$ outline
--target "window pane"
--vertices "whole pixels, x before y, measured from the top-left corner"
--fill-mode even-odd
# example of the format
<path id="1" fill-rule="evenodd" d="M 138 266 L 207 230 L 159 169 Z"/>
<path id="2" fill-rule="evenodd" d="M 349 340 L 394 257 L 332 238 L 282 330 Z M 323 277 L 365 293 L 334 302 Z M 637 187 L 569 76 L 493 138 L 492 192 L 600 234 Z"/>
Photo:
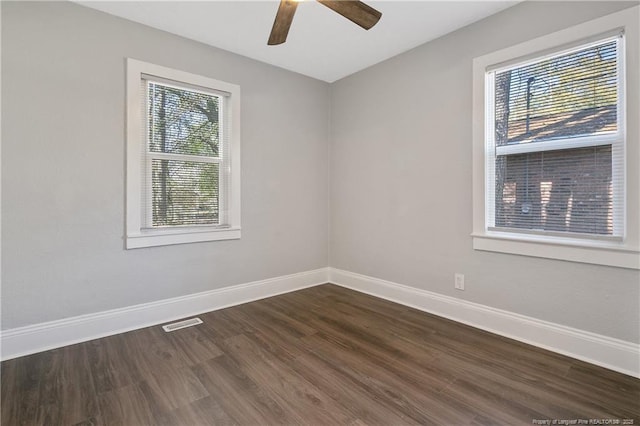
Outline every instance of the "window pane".
<path id="1" fill-rule="evenodd" d="M 495 80 L 495 98 L 496 146 L 617 132 L 617 56 L 617 42 L 613 40 L 594 46 L 496 73 Z"/>
<path id="2" fill-rule="evenodd" d="M 495 226 L 500 227 L 607 235 L 613 235 L 612 164 L 611 145 L 604 146 L 510 155 L 498 157 L 496 164 L 496 185 Z"/>
<path id="3" fill-rule="evenodd" d="M 152 164 L 152 226 L 216 224 L 219 218 L 219 164 L 153 159 Z"/>
<path id="4" fill-rule="evenodd" d="M 147 113 L 149 150 L 155 152 L 218 157 L 219 147 L 219 98 L 214 95 L 166 86 L 148 81 L 148 109 Z"/>

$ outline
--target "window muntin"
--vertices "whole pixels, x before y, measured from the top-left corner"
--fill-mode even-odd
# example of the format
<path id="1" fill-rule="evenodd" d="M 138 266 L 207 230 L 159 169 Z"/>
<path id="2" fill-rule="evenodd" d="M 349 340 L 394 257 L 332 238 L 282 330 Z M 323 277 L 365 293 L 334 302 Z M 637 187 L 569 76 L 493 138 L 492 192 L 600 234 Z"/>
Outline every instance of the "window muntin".
<path id="1" fill-rule="evenodd" d="M 518 64 L 486 72 L 486 125 L 487 175 L 486 226 L 488 230 L 585 238 L 622 237 L 624 218 L 623 184 L 624 152 L 622 101 L 623 89 L 621 47 L 623 39 L 620 35 Z"/>

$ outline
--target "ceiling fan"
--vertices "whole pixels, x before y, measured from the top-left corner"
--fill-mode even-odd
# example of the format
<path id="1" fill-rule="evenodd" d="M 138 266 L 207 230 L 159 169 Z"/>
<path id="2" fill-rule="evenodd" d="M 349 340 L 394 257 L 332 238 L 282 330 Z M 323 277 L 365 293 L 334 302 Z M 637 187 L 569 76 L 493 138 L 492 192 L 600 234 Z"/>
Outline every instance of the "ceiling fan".
<path id="1" fill-rule="evenodd" d="M 382 15 L 379 11 L 358 0 L 316 0 L 320 3 L 329 8 L 367 30 L 374 26 L 378 21 Z M 301 0 L 281 0 L 274 22 L 270 36 L 268 41 L 268 45 L 277 45 L 285 42 L 298 4 Z"/>

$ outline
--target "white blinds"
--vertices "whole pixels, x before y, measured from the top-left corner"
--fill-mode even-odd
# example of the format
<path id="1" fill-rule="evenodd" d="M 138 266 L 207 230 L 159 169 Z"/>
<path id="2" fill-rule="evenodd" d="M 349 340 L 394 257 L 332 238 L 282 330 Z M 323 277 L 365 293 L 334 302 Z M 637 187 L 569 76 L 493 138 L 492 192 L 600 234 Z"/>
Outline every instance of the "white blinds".
<path id="1" fill-rule="evenodd" d="M 224 96 L 217 94 L 143 78 L 142 83 L 143 97 L 146 101 L 143 113 L 146 123 L 143 162 L 144 177 L 143 188 L 145 202 L 143 219 L 146 227 L 211 225 L 222 226 L 227 225 L 226 199 L 228 195 L 228 180 L 224 174 L 229 169 L 224 116 Z"/>
<path id="2" fill-rule="evenodd" d="M 493 91 L 493 110 L 490 115 L 492 131 L 489 146 L 491 153 L 490 170 L 493 200 L 489 200 L 489 228 L 551 234 L 562 233 L 620 237 L 623 232 L 623 188 L 624 154 L 622 112 L 621 37 L 617 36 L 551 56 L 488 73 Z"/>
<path id="3" fill-rule="evenodd" d="M 617 102 L 617 38 L 566 54 L 501 71 L 496 74 L 496 83 L 510 88 L 502 93 L 500 99 L 496 98 L 495 115 L 497 120 L 508 115 L 508 130 L 506 134 L 498 133 L 501 129 L 496 127 L 496 141 L 498 146 L 509 144 L 610 133 L 617 130 L 616 110 Z"/>

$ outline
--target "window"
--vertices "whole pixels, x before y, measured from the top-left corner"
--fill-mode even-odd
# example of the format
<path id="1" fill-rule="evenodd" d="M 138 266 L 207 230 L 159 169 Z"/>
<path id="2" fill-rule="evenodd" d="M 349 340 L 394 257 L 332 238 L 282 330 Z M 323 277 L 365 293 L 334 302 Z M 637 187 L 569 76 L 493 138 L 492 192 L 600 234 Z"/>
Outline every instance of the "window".
<path id="1" fill-rule="evenodd" d="M 134 60 L 127 59 L 127 248 L 240 238 L 239 136 L 239 90 L 237 86 L 196 75 Z"/>
<path id="2" fill-rule="evenodd" d="M 486 73 L 486 92 L 489 96 L 486 115 L 487 183 L 496 189 L 487 193 L 488 228 L 507 232 L 548 234 L 552 232 L 572 234 L 576 237 L 623 237 L 623 148 L 624 110 L 622 101 L 623 85 L 621 66 L 622 34 L 611 37 L 565 51 Z"/>
<path id="3" fill-rule="evenodd" d="M 625 67 L 628 52 L 637 59 L 637 7 L 498 52 L 474 60 L 474 248 L 478 249 L 635 268 L 640 268 L 638 249 L 638 196 L 630 195 L 629 188 L 638 192 L 638 174 L 629 167 L 639 150 L 637 125 L 627 126 L 626 116 L 637 116 L 637 78 L 633 83 L 629 77 L 638 73 L 637 62 Z M 627 92 L 636 99 L 628 101 Z M 636 115 L 630 114 L 629 105 Z"/>

